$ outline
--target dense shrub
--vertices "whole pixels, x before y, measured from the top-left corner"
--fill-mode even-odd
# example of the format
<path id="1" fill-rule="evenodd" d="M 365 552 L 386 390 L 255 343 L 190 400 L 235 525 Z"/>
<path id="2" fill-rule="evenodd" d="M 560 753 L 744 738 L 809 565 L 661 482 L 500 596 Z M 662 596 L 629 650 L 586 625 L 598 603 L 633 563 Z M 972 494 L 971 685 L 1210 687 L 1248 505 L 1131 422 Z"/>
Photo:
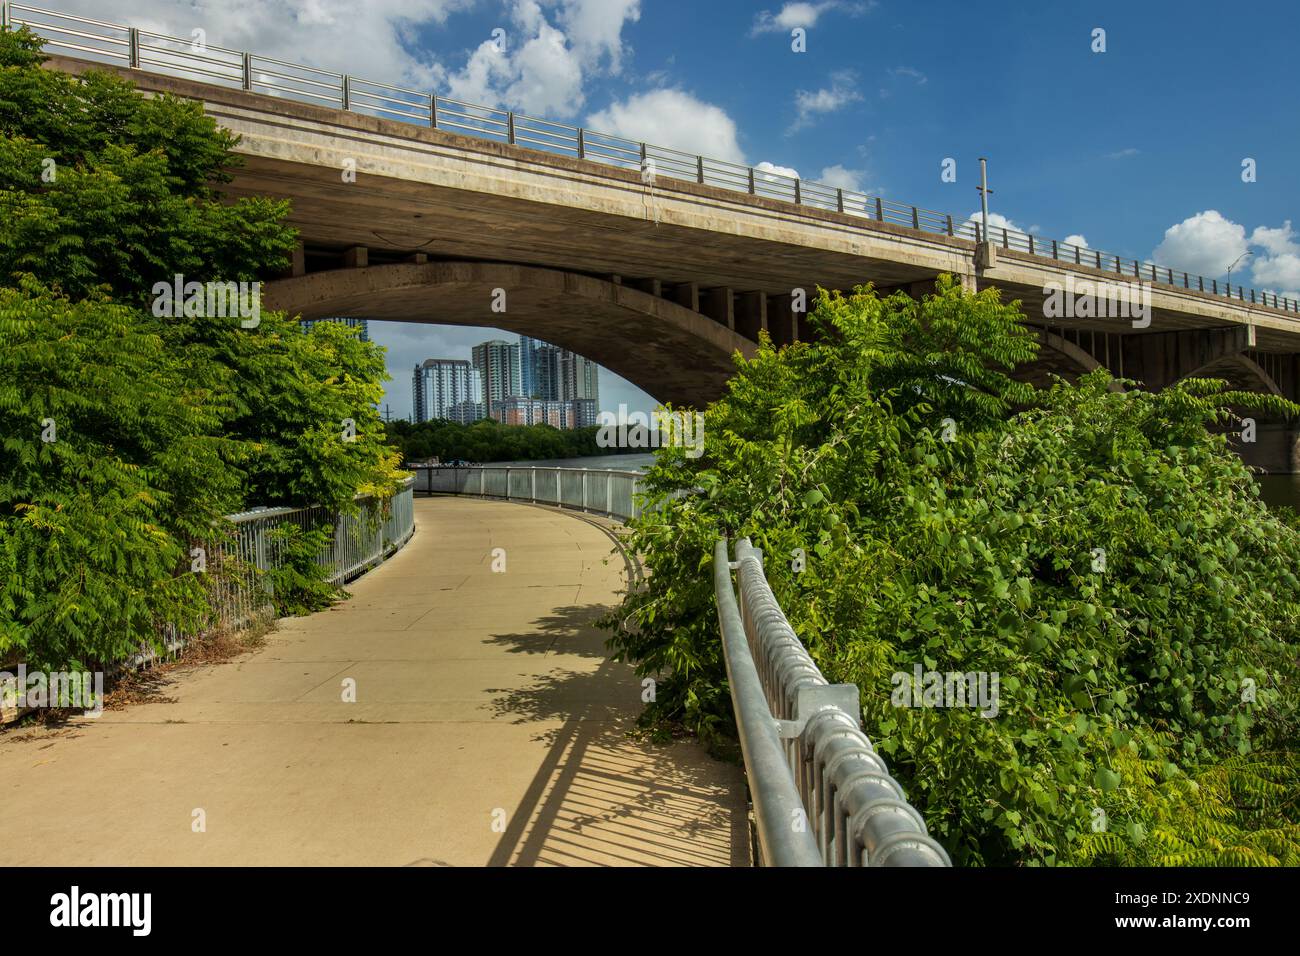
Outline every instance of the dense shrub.
<path id="1" fill-rule="evenodd" d="M 1008 375 L 1037 351 L 1015 304 L 1002 304 L 993 290 L 969 295 L 945 276 L 932 297 L 823 294 L 811 318 L 821 339 L 739 361 L 727 395 L 706 412 L 705 456 L 692 461 L 678 449 L 661 453 L 647 481 L 653 508 L 634 524 L 630 543 L 646 557 L 648 580 L 609 620 L 615 653 L 661 679 L 648 723 L 681 722 L 706 737 L 728 734 L 730 721 L 711 587 L 712 544 L 720 535 L 753 537 L 783 608 L 829 679 L 859 684 L 865 726 L 955 860 L 962 863 L 1066 862 L 1114 857 L 1117 845 L 1083 847 L 1101 808 L 1110 834 L 1135 846 L 1178 794 L 1153 787 L 1149 767 L 1170 780 L 1209 772 L 1221 762 L 1261 750 L 1295 750 L 1297 636 L 1300 534 L 1260 502 L 1253 477 L 1212 426 L 1230 417 L 1224 406 L 1253 402 L 1279 415 L 1297 410 L 1281 400 L 1226 392 L 1221 382 L 1187 382 L 1158 394 L 1119 388 L 1103 371 L 1038 392 Z M 996 716 L 968 708 L 894 706 L 895 674 L 923 671 L 997 673 L 1000 683 Z M 1295 762 L 1269 762 L 1271 780 L 1296 781 Z M 1272 801 L 1261 811 L 1280 826 L 1296 806 Z M 806 554 L 806 570 L 795 571 L 797 549 Z"/>

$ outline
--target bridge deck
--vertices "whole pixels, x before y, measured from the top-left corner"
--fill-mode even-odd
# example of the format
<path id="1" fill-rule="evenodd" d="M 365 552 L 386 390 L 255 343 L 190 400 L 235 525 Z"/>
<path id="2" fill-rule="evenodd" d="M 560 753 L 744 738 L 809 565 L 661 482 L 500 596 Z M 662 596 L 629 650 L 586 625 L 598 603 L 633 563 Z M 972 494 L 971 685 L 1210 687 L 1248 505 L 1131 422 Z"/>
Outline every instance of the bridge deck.
<path id="1" fill-rule="evenodd" d="M 641 686 L 628 667 L 608 662 L 594 619 L 615 601 L 628 569 L 594 519 L 517 504 L 442 498 L 416 500 L 417 534 L 403 551 L 352 586 L 351 600 L 311 617 L 284 621 L 262 648 L 231 663 L 180 671 L 157 699 L 51 730 L 0 735 L 0 814 L 5 832 L 0 865 L 161 864 L 744 865 L 748 856 L 741 773 L 684 742 L 662 747 L 625 738 L 640 707 Z M 491 572 L 493 548 L 505 548 L 506 573 Z M 357 703 L 342 703 L 342 681 L 355 678 Z M 206 833 L 192 833 L 193 809 L 206 813 Z"/>

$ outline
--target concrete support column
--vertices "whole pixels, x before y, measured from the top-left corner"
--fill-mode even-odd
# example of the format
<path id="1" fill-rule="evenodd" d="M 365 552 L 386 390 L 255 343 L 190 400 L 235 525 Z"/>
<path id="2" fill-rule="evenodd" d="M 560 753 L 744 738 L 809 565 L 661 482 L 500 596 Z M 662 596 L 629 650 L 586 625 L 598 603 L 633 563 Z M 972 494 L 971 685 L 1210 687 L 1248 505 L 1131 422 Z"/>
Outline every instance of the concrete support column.
<path id="1" fill-rule="evenodd" d="M 347 268 L 364 268 L 368 266 L 368 248 L 364 246 L 354 246 L 343 251 L 343 265 Z"/>
<path id="2" fill-rule="evenodd" d="M 790 294 L 780 294 L 769 297 L 767 308 L 769 330 L 775 345 L 779 346 L 791 344 L 798 339 L 798 328 L 797 317 L 792 309 L 792 300 Z"/>
<path id="3" fill-rule="evenodd" d="M 718 287 L 706 290 L 702 298 L 702 311 L 715 321 L 731 329 L 735 330 L 735 307 L 733 291 L 730 287 Z"/>
<path id="4" fill-rule="evenodd" d="M 298 242 L 295 247 L 292 253 L 289 275 L 293 277 L 298 277 L 306 274 L 305 253 L 305 248 L 303 242 Z"/>
<path id="5" fill-rule="evenodd" d="M 678 283 L 673 290 L 673 297 L 677 304 L 696 312 L 700 311 L 700 297 L 698 284 L 694 282 Z"/>
<path id="6" fill-rule="evenodd" d="M 758 341 L 759 331 L 768 329 L 767 304 L 767 296 L 761 292 L 744 292 L 737 297 L 736 321 L 736 331 L 754 341 Z"/>

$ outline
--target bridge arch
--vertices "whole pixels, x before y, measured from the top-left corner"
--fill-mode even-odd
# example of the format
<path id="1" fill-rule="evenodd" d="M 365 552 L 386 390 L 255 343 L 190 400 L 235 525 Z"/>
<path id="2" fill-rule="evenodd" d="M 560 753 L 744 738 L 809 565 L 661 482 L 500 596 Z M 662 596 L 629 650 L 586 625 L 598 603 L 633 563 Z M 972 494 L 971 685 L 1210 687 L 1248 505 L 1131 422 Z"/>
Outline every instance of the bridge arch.
<path id="1" fill-rule="evenodd" d="M 262 299 L 264 306 L 308 319 L 335 317 L 502 328 L 568 348 L 615 372 L 661 401 L 701 406 L 723 395 L 725 382 L 732 374 L 735 351 L 752 357 L 758 346 L 720 322 L 670 300 L 591 275 L 510 264 L 485 262 L 396 263 L 325 271 L 264 283 Z"/>
<path id="2" fill-rule="evenodd" d="M 1088 350 L 1060 335 L 1042 328 L 1036 328 L 1040 350 L 1036 360 L 1019 367 L 1014 374 L 1016 378 L 1029 382 L 1040 388 L 1050 387 L 1054 374 L 1073 382 L 1084 374 L 1103 367 L 1103 363 L 1093 356 Z M 1118 391 L 1123 389 L 1116 383 L 1112 383 L 1111 390 Z"/>
<path id="3" fill-rule="evenodd" d="M 1279 396 L 1283 396 L 1283 392 L 1274 379 L 1264 368 L 1243 351 L 1238 353 L 1224 356 L 1205 364 L 1181 377 L 1179 381 L 1191 378 L 1215 378 L 1227 380 L 1231 387 L 1241 391 L 1260 392 Z"/>

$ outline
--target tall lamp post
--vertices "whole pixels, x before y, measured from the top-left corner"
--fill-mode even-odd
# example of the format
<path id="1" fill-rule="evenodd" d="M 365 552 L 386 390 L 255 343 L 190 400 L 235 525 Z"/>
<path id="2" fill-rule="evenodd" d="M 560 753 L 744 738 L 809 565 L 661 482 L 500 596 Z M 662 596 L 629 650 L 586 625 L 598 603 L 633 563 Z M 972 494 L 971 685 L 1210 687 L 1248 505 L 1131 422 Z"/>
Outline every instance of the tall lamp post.
<path id="1" fill-rule="evenodd" d="M 1249 256 L 1253 255 L 1253 252 L 1247 251 L 1238 256 L 1228 268 L 1225 279 L 1228 287 L 1228 295 L 1231 296 L 1230 277 L 1232 271 L 1241 260 Z"/>

